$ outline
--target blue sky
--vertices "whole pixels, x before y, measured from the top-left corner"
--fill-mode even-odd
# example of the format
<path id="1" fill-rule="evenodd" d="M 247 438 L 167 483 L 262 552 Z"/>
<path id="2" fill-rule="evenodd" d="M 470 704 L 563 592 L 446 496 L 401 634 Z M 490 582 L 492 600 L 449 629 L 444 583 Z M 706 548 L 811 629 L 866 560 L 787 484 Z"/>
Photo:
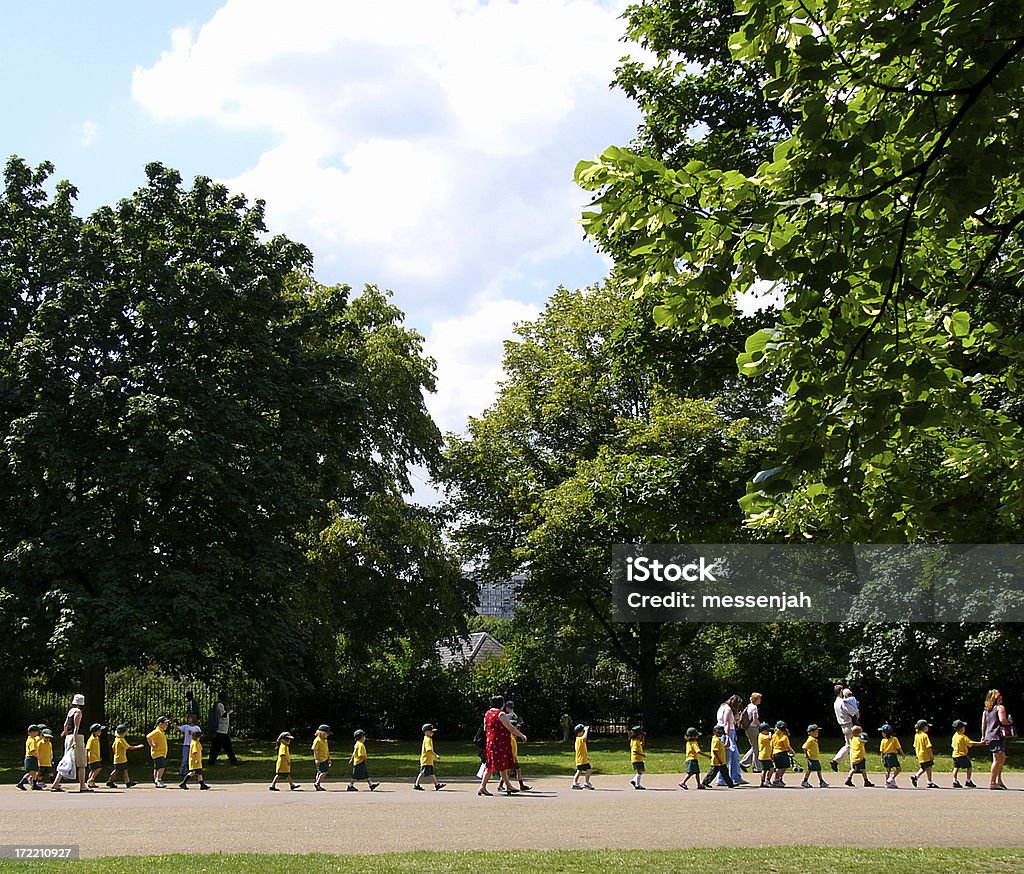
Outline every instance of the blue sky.
<path id="1" fill-rule="evenodd" d="M 632 139 L 639 117 L 627 98 L 608 88 L 618 59 L 628 51 L 622 39 L 621 0 L 357 0 L 178 0 L 174 3 L 104 2 L 4 5 L 3 150 L 35 164 L 48 159 L 79 188 L 81 213 L 127 195 L 144 182 L 143 166 L 154 159 L 180 170 L 187 180 L 200 173 L 224 181 L 235 191 L 266 199 L 270 228 L 308 244 L 315 254 L 318 280 L 389 287 L 438 362 L 439 392 L 429 403 L 442 429 L 458 431 L 491 401 L 500 372 L 501 344 L 517 321 L 533 317 L 557 285 L 580 287 L 602 278 L 608 266 L 582 238 L 577 218 L 586 198 L 570 181 L 575 162 Z"/>

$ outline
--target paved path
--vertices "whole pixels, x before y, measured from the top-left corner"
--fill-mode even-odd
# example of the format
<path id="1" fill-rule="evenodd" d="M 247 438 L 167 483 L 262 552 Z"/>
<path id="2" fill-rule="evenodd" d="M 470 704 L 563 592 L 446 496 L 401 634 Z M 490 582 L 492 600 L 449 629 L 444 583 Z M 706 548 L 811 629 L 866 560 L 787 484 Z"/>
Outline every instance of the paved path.
<path id="1" fill-rule="evenodd" d="M 207 792 L 149 787 L 78 793 L 20 792 L 12 786 L 0 787 L 0 845 L 28 842 L 79 844 L 83 856 L 188 852 L 380 853 L 416 850 L 741 847 L 792 844 L 873 847 L 970 846 L 1024 849 L 1024 791 L 875 789 L 835 787 L 825 790 L 739 788 L 681 792 L 669 776 L 648 776 L 649 791 L 633 791 L 625 776 L 596 778 L 597 791 L 570 791 L 566 777 L 531 780 L 535 791 L 511 797 L 477 798 L 475 784 L 456 783 L 441 791 L 414 792 L 409 783 L 385 783 L 376 792 L 345 793 L 344 783 L 330 782 L 330 792 L 315 793 L 307 783 L 302 791 L 270 793 L 264 784 L 225 784 Z"/>

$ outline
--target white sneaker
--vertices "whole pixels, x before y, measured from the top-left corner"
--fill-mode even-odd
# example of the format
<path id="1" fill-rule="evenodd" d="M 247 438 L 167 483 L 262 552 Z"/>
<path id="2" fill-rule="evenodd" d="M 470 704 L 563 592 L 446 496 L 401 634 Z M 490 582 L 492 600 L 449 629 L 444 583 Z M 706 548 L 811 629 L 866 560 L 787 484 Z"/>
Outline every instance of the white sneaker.
<path id="1" fill-rule="evenodd" d="M 156 788 L 166 788 L 166 784 L 161 781 L 155 781 L 154 786 Z"/>

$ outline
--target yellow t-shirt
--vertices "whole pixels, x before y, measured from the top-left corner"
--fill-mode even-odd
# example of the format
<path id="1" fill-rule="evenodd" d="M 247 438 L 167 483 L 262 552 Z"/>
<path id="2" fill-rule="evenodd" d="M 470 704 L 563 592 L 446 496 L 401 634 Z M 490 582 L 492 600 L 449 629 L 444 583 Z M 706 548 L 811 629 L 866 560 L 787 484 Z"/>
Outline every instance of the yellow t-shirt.
<path id="1" fill-rule="evenodd" d="M 88 764 L 101 761 L 101 753 L 99 737 L 91 734 L 86 744 L 87 760 Z"/>
<path id="2" fill-rule="evenodd" d="M 785 752 L 792 752 L 792 748 L 789 736 L 783 731 L 776 731 L 772 736 L 772 745 L 773 755 Z"/>
<path id="3" fill-rule="evenodd" d="M 276 773 L 291 773 L 290 745 L 283 742 L 279 744 L 277 755 Z"/>
<path id="4" fill-rule="evenodd" d="M 127 759 L 128 743 L 126 738 L 122 736 L 115 736 L 112 744 L 113 760 L 113 764 L 127 764 Z"/>
<path id="5" fill-rule="evenodd" d="M 52 743 L 45 738 L 40 738 L 37 743 L 36 748 L 36 754 L 39 766 L 44 768 L 52 766 Z"/>
<path id="6" fill-rule="evenodd" d="M 630 741 L 630 760 L 631 764 L 645 761 L 646 755 L 644 748 L 644 741 L 640 739 L 634 739 Z"/>
<path id="7" fill-rule="evenodd" d="M 891 736 L 887 738 L 883 737 L 880 744 L 880 753 L 885 754 L 890 754 L 894 753 L 903 754 L 903 750 L 897 737 Z"/>
<path id="8" fill-rule="evenodd" d="M 326 738 L 317 735 L 314 740 L 311 747 L 315 760 L 319 763 L 327 762 L 330 758 L 329 746 Z"/>
<path id="9" fill-rule="evenodd" d="M 758 755 L 760 760 L 766 761 L 772 758 L 772 735 L 767 733 L 759 733 L 758 738 Z"/>
<path id="10" fill-rule="evenodd" d="M 699 741 L 695 739 L 686 741 L 686 748 L 685 761 L 697 761 L 701 751 L 700 748 Z"/>
<path id="11" fill-rule="evenodd" d="M 27 736 L 25 743 L 25 757 L 32 757 L 37 755 L 37 746 L 39 742 L 39 738 L 30 736 Z"/>
<path id="12" fill-rule="evenodd" d="M 583 736 L 577 736 L 575 743 L 575 763 L 577 767 L 585 764 L 589 764 L 589 757 L 587 741 Z"/>
<path id="13" fill-rule="evenodd" d="M 166 757 L 168 746 L 166 732 L 162 729 L 157 727 L 146 736 L 147 740 L 151 745 L 151 757 L 155 759 L 161 757 Z"/>
<path id="14" fill-rule="evenodd" d="M 717 735 L 712 735 L 710 747 L 713 765 L 724 765 L 726 761 L 726 753 L 724 744 L 722 738 Z"/>
<path id="15" fill-rule="evenodd" d="M 919 762 L 934 761 L 934 755 L 932 743 L 929 734 L 919 730 L 915 735 L 914 742 L 915 754 Z"/>
<path id="16" fill-rule="evenodd" d="M 955 757 L 964 757 L 969 756 L 970 748 L 972 741 L 966 733 L 961 734 L 958 732 L 952 736 L 952 755 Z"/>
<path id="17" fill-rule="evenodd" d="M 802 748 L 806 755 L 808 760 L 813 761 L 819 761 L 819 743 L 818 739 L 809 735 Z"/>
<path id="18" fill-rule="evenodd" d="M 193 737 L 190 743 L 189 747 L 188 766 L 190 771 L 198 771 L 202 770 L 202 754 L 203 748 L 201 743 L 198 738 Z"/>
<path id="19" fill-rule="evenodd" d="M 355 765 L 365 762 L 367 759 L 367 754 L 365 744 L 363 741 L 355 741 L 353 752 L 350 762 Z"/>
<path id="20" fill-rule="evenodd" d="M 857 763 L 866 760 L 866 750 L 864 742 L 859 735 L 851 736 L 850 742 L 851 756 L 851 763 Z"/>
<path id="21" fill-rule="evenodd" d="M 432 737 L 424 735 L 421 750 L 420 763 L 421 767 L 428 766 L 433 766 L 435 758 L 435 752 Z"/>

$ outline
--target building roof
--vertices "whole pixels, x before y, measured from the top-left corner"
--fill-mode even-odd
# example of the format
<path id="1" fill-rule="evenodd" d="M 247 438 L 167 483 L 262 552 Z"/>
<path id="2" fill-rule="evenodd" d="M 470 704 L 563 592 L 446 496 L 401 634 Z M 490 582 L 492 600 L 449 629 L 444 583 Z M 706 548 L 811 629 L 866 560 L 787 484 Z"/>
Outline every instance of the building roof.
<path id="1" fill-rule="evenodd" d="M 475 632 L 465 637 L 459 639 L 456 646 L 438 645 L 438 652 L 442 666 L 447 667 L 457 663 L 467 664 L 477 666 L 491 658 L 503 656 L 504 648 L 500 642 L 487 632 Z"/>

